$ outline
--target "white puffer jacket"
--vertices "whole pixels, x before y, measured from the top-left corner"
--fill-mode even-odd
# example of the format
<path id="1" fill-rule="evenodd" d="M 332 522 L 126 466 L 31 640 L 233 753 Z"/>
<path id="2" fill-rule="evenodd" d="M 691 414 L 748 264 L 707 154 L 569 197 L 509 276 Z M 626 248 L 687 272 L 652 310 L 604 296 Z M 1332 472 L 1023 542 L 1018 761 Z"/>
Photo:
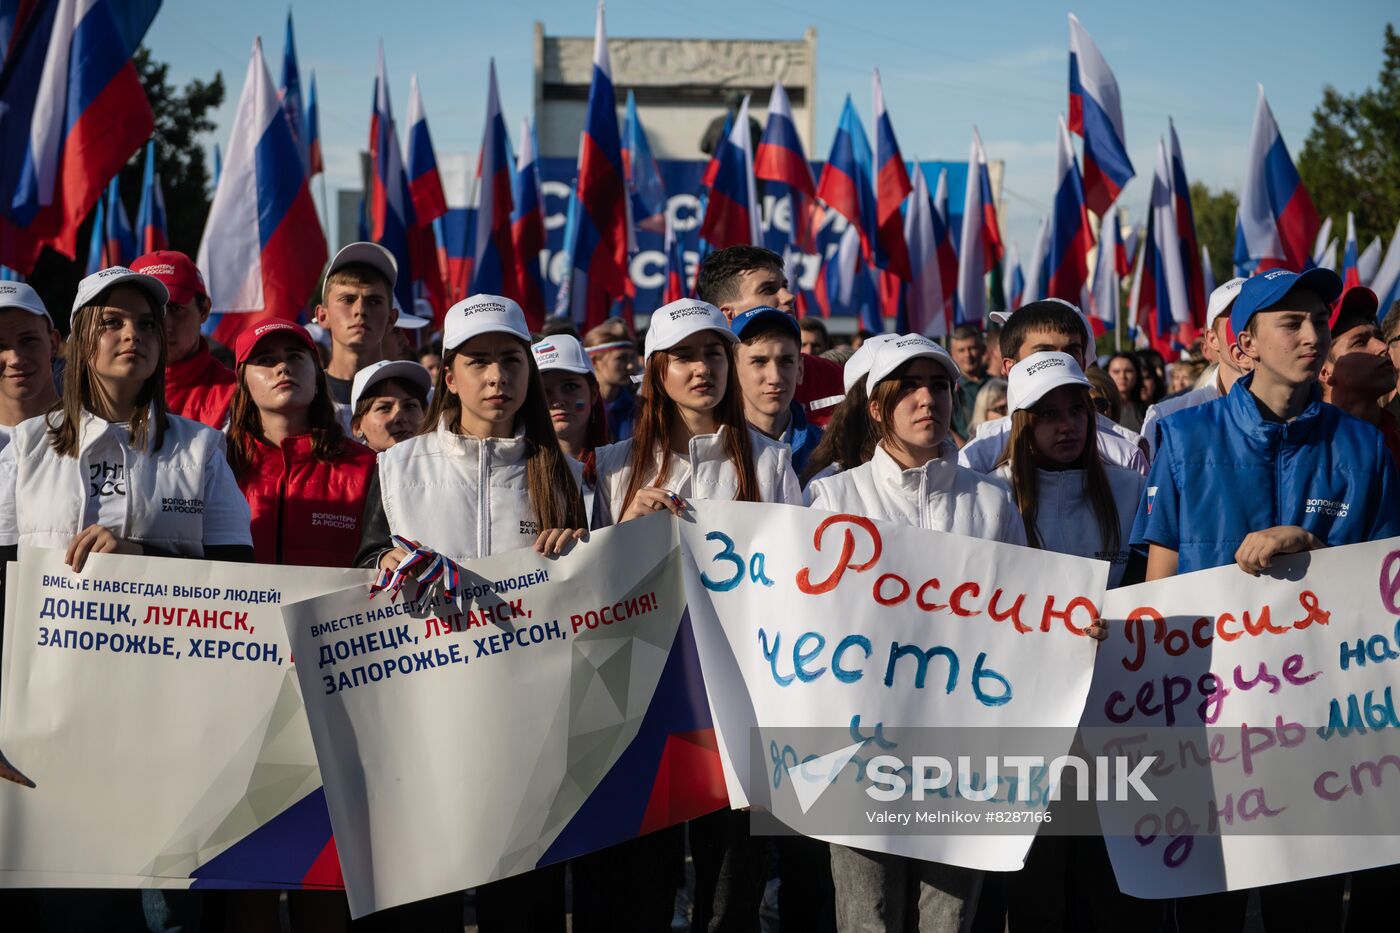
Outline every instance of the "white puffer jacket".
<path id="1" fill-rule="evenodd" d="M 202 557 L 206 546 L 251 545 L 249 507 L 226 460 L 224 434 L 197 422 L 170 414 L 160 450 L 153 452 L 131 448 L 125 441 L 126 431 L 84 411 L 77 457 L 60 456 L 50 446 L 46 416 L 29 419 L 14 428 L 10 443 L 0 454 L 0 544 L 64 549 L 83 526 L 89 495 L 90 454 L 109 432 L 117 434 L 126 479 L 125 514 L 120 527 L 111 529 L 118 537 L 183 556 Z M 55 414 L 54 424 L 61 423 L 62 414 Z"/>
<path id="2" fill-rule="evenodd" d="M 1109 552 L 1104 544 L 1092 506 L 1086 497 L 1085 471 L 1081 470 L 1038 471 L 1036 530 L 1042 550 L 1111 562 L 1108 585 L 1111 589 L 1119 585 L 1127 566 L 1133 522 L 1146 484 L 1146 479 L 1133 470 L 1107 463 L 1103 465 L 1118 515 L 1119 541 L 1117 550 Z M 992 475 L 1009 485 L 1011 481 L 1011 465 L 1006 463 Z"/>
<path id="3" fill-rule="evenodd" d="M 688 455 L 671 454 L 666 476 L 656 478 L 645 484 L 667 489 L 683 498 L 733 500 L 737 494 L 738 476 L 723 447 L 723 432 L 728 429 L 722 426 L 718 433 L 691 437 Z M 596 454 L 597 487 L 592 522 L 594 528 L 606 527 L 620 519 L 631 472 L 628 464 L 634 440 L 630 439 L 598 449 Z M 749 429 L 761 501 L 769 503 L 801 505 L 803 500 L 801 489 L 791 465 L 791 453 L 788 447 Z"/>
<path id="4" fill-rule="evenodd" d="M 533 544 L 540 530 L 528 492 L 526 459 L 530 446 L 521 429 L 511 438 L 475 438 L 454 433 L 444 422 L 433 432 L 408 439 L 381 453 L 378 459 L 378 486 L 383 513 L 391 533 L 414 540 L 460 563 Z M 581 482 L 581 465 L 568 457 L 576 483 Z"/>
<path id="5" fill-rule="evenodd" d="M 1027 544 L 1022 520 L 1006 487 L 945 458 L 934 458 L 922 467 L 905 470 L 879 445 L 870 462 L 809 484 L 807 491 L 810 506 L 821 510 L 861 515 L 877 520 L 900 522 L 925 529 L 1022 545 Z"/>

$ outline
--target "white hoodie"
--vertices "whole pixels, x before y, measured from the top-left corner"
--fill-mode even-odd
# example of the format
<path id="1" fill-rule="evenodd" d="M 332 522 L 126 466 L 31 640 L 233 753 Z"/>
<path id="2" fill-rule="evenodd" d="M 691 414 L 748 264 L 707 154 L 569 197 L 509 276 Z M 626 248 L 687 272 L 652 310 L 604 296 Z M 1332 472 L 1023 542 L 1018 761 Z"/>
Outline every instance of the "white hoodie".
<path id="1" fill-rule="evenodd" d="M 691 437 L 687 455 L 671 454 L 666 476 L 653 479 L 645 485 L 663 488 L 685 499 L 735 500 L 738 489 L 738 476 L 723 447 L 723 432 L 728 429 L 722 426 L 718 433 Z M 797 505 L 804 504 L 801 489 L 791 465 L 791 453 L 788 447 L 749 428 L 761 502 Z M 629 462 L 633 438 L 598 449 L 596 453 L 597 491 L 594 502 L 592 528 L 603 528 L 621 519 L 623 501 L 630 478 Z"/>
<path id="2" fill-rule="evenodd" d="M 1038 504 L 1035 530 L 1043 550 L 1111 562 L 1108 584 L 1110 588 L 1118 586 L 1126 569 L 1133 524 L 1146 481 L 1140 474 L 1123 467 L 1105 463 L 1104 468 L 1118 515 L 1119 537 L 1118 549 L 1109 554 L 1101 537 L 1097 519 L 1086 495 L 1085 470 L 1038 471 Z M 996 470 L 992 477 L 1011 485 L 1011 466 L 1009 462 Z"/>
<path id="3" fill-rule="evenodd" d="M 920 468 L 904 469 L 879 445 L 869 463 L 812 482 L 806 491 L 811 506 L 822 510 L 863 515 L 876 520 L 899 522 L 925 529 L 1022 545 L 1028 543 L 1021 518 L 1006 487 L 947 459 L 936 457 Z"/>

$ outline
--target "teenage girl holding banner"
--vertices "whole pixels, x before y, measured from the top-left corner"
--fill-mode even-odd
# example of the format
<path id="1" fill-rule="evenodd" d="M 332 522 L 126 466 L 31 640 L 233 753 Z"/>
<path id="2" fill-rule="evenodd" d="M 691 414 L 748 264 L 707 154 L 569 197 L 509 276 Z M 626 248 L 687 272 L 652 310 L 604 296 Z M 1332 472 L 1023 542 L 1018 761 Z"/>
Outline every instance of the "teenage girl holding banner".
<path id="1" fill-rule="evenodd" d="M 577 478 L 578 466 L 560 450 L 521 307 L 511 299 L 479 293 L 449 308 L 444 323 L 443 358 L 423 432 L 381 453 L 377 478 L 370 483 L 358 565 L 378 568 L 389 587 L 401 585 L 405 576 L 398 568 L 412 557 L 444 557 L 458 564 L 532 544 L 540 553 L 561 553 L 570 542 L 586 534 L 587 524 Z M 480 887 L 477 893 L 478 920 L 481 930 L 520 929 L 562 932 L 565 928 L 563 867 L 560 863 Z M 462 901 L 457 894 L 408 905 L 414 930 L 462 930 Z M 426 568 L 431 561 L 419 558 L 412 565 L 415 571 Z"/>

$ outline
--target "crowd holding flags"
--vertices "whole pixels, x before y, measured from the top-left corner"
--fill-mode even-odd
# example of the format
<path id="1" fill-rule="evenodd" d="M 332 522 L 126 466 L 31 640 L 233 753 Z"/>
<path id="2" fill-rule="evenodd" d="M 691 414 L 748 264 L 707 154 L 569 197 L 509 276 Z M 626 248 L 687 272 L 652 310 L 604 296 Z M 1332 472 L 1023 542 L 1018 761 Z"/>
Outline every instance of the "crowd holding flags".
<path id="1" fill-rule="evenodd" d="M 1213 276 L 1196 225 L 1178 131 L 1170 119 L 1154 171 L 1143 251 L 1135 249 L 1138 227 L 1120 227 L 1118 196 L 1135 173 L 1127 149 L 1120 89 L 1110 65 L 1077 16 L 1069 14 L 1068 116 L 1059 122 L 1054 199 L 1023 267 L 1015 247 L 1004 243 L 986 152 L 974 127 L 961 212 L 949 212 L 947 176 L 904 161 L 877 70 L 872 74 L 873 140 L 848 95 L 819 182 L 806 156 L 783 84 L 773 83 L 761 140 L 750 138 L 750 98 L 729 118 L 701 184 L 697 251 L 765 241 L 759 184 L 790 210 L 784 258 L 794 277 L 803 269 L 802 255 L 819 252 L 815 233 L 835 220 L 835 238 L 818 257 L 815 294 L 798 289 L 798 311 L 857 314 L 863 327 L 947 335 L 956 324 L 982 324 L 990 307 L 1053 296 L 1085 306 L 1105 329 L 1119 324 L 1113 290 L 1133 281 L 1127 332 L 1173 356 L 1201 327 Z M 555 309 L 545 307 L 545 235 L 538 148 L 529 119 L 522 120 L 520 157 L 513 155 L 492 63 L 488 72 L 487 115 L 477 172 L 462 206 L 449 210 L 416 75 L 411 78 L 408 126 L 402 146 L 394 123 L 382 44 L 374 82 L 370 129 L 371 180 L 363 204 L 365 235 L 390 249 L 400 266 L 395 298 L 406 308 L 426 299 L 439 319 L 449 303 L 476 291 L 492 291 L 521 300 L 534 327 L 552 310 L 587 328 L 614 314 L 630 314 L 636 293 L 629 270 L 639 231 L 665 234 L 665 295 L 692 291 L 683 236 L 668 222 L 666 189 L 631 90 L 619 122 L 602 3 L 597 7 L 592 76 L 566 230 L 564 273 Z M 7 82 L 0 86 L 0 122 L 11 157 L 0 159 L 0 177 L 16 194 L 0 207 L 0 262 L 25 273 L 45 244 L 73 256 L 78 224 L 95 214 L 89 264 L 107 264 L 170 245 L 150 116 L 131 58 L 159 6 L 158 0 L 56 0 L 19 6 L 0 19 Z M 214 151 L 215 195 L 199 252 L 215 309 L 206 330 L 223 340 L 264 316 L 302 318 L 315 295 L 306 264 L 327 250 L 308 184 L 323 168 L 315 72 L 303 86 L 289 10 L 279 87 L 274 90 L 257 45 L 230 139 Z M 1387 303 L 1400 291 L 1400 251 L 1394 241 L 1383 257 L 1379 238 L 1360 251 L 1351 217 L 1340 264 L 1329 219 L 1320 219 L 1292 161 L 1260 87 L 1237 223 L 1234 262 L 1240 272 L 1339 264 L 1349 283 L 1374 283 Z M 116 175 L 144 142 L 146 147 L 136 228 L 116 192 Z M 55 100 L 77 101 L 83 109 L 54 121 Z M 91 57 L 88 43 L 99 41 L 126 54 Z M 1082 159 L 1070 136 L 1082 137 Z"/>

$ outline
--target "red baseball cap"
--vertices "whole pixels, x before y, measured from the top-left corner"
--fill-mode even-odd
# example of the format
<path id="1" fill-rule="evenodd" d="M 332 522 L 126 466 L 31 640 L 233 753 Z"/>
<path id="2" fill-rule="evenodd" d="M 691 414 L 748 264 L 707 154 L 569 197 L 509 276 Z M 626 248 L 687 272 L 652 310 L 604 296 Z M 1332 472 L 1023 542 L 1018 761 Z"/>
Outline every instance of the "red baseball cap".
<path id="1" fill-rule="evenodd" d="M 166 286 L 172 302 L 183 305 L 191 302 L 196 294 L 209 296 L 202 275 L 192 260 L 181 252 L 169 250 L 158 250 L 139 257 L 129 267 L 134 271 L 143 273 L 158 279 Z"/>
<path id="2" fill-rule="evenodd" d="M 316 346 L 312 338 L 305 328 L 293 322 L 284 320 L 271 320 L 245 331 L 239 336 L 235 346 L 235 357 L 236 365 L 242 365 L 253 353 L 259 343 L 266 337 L 281 333 L 287 333 L 301 341 L 314 356 L 316 352 Z"/>
<path id="3" fill-rule="evenodd" d="M 1378 324 L 1379 300 L 1375 292 L 1366 286 L 1355 285 L 1346 289 L 1332 306 L 1332 314 L 1329 322 L 1331 333 L 1334 338 L 1351 328 L 1363 324 Z"/>

